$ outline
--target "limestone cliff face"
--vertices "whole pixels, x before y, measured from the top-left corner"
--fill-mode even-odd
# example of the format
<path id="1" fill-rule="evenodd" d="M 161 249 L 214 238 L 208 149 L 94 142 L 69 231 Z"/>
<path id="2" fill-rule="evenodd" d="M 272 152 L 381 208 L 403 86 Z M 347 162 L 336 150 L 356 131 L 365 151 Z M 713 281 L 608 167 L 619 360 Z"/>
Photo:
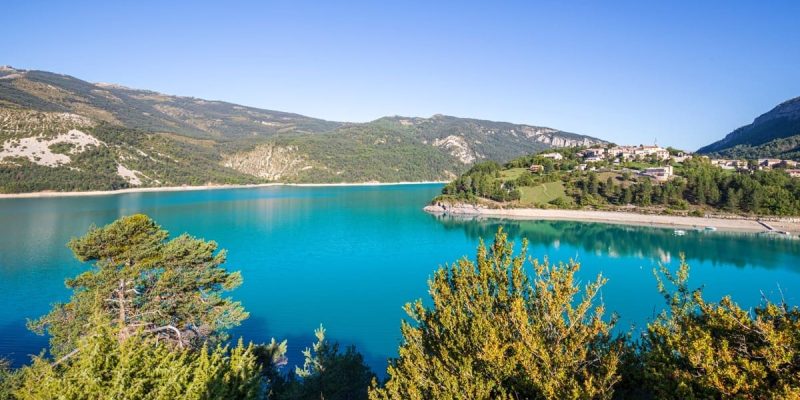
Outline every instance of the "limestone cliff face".
<path id="1" fill-rule="evenodd" d="M 430 144 L 448 153 L 466 165 L 482 160 L 491 159 L 504 161 L 503 152 L 508 156 L 504 158 L 511 158 L 546 148 L 575 147 L 583 146 L 588 147 L 605 144 L 605 141 L 589 137 L 571 136 L 565 136 L 562 132 L 548 128 L 526 127 L 519 130 L 512 130 L 505 132 L 493 132 L 483 133 L 487 135 L 494 135 L 496 137 L 478 138 L 465 134 L 452 134 L 442 138 L 435 138 Z M 487 148 L 486 144 L 499 141 L 511 144 L 515 149 L 503 149 L 499 151 Z M 496 147 L 510 147 L 506 145 Z M 481 151 L 485 149 L 486 153 Z"/>
<path id="2" fill-rule="evenodd" d="M 554 147 L 593 146 L 607 142 L 593 137 L 571 133 L 547 127 L 439 115 L 435 115 L 429 118 L 409 117 L 386 117 L 373 122 L 403 132 L 409 132 L 425 144 L 435 147 L 448 154 L 463 164 L 467 165 L 484 160 L 492 160 L 504 162 L 520 156 Z"/>
<path id="3" fill-rule="evenodd" d="M 591 146 L 606 143 L 603 141 L 586 137 L 580 138 L 569 138 L 555 134 L 543 133 L 545 134 L 540 134 L 533 137 L 536 141 L 546 144 L 552 147 L 572 147 L 585 146 L 589 147 Z"/>
<path id="4" fill-rule="evenodd" d="M 249 151 L 226 155 L 222 162 L 223 166 L 251 175 L 270 180 L 291 180 L 301 172 L 315 167 L 308 159 L 306 155 L 300 153 L 295 146 L 279 146 L 272 144 L 263 144 Z"/>
<path id="5" fill-rule="evenodd" d="M 454 157 L 464 164 L 472 164 L 480 155 L 474 151 L 463 137 L 454 135 L 450 135 L 444 138 L 434 140 L 432 145 L 446 151 Z"/>

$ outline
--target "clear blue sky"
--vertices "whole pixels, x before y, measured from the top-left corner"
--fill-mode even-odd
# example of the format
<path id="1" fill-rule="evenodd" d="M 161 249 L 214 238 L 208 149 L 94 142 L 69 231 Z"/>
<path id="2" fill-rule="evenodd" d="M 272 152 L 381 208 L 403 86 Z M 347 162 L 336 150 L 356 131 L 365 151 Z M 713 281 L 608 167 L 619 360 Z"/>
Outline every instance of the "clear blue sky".
<path id="1" fill-rule="evenodd" d="M 386 115 L 429 116 L 436 113 L 542 125 L 596 136 L 621 143 L 653 142 L 693 149 L 717 139 L 783 101 L 800 95 L 800 1 L 725 1 L 603 2 L 599 1 L 487 2 L 376 1 L 347 3 L 290 1 L 272 2 L 130 2 L 4 1 L 0 11 L 0 64 L 64 73 L 95 82 L 111 82 L 168 93 L 215 99 L 341 121 L 367 121 Z"/>

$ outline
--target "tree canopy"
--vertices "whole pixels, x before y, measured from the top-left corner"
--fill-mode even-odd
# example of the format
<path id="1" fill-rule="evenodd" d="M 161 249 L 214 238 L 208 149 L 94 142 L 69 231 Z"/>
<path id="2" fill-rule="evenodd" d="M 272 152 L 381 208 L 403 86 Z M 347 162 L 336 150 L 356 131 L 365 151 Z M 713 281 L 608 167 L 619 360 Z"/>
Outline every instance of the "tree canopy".
<path id="1" fill-rule="evenodd" d="M 51 336 L 51 353 L 61 356 L 75 349 L 79 339 L 89 333 L 86 328 L 92 315 L 99 313 L 110 320 L 121 339 L 137 332 L 152 335 L 181 347 L 200 347 L 207 341 L 216 342 L 226 338 L 226 329 L 236 326 L 248 316 L 239 302 L 223 297 L 224 292 L 238 287 L 243 280 L 238 272 L 229 272 L 222 266 L 225 261 L 225 251 L 217 251 L 217 244 L 212 241 L 204 241 L 184 234 L 168 241 L 168 233 L 147 216 L 141 214 L 121 218 L 102 228 L 92 227 L 86 235 L 72 240 L 68 245 L 78 260 L 93 263 L 90 269 L 66 283 L 74 292 L 69 302 L 55 305 L 51 312 L 30 324 L 35 331 L 42 333 L 46 331 Z"/>

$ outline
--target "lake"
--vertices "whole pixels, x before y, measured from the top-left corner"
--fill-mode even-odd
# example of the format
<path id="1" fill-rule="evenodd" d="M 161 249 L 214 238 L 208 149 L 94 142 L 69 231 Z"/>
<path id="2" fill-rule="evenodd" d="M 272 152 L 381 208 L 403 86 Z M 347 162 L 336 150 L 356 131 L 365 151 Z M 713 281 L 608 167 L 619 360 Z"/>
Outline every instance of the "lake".
<path id="1" fill-rule="evenodd" d="M 744 308 L 759 304 L 762 294 L 775 301 L 783 297 L 789 304 L 800 304 L 800 241 L 721 232 L 691 232 L 679 237 L 668 229 L 557 221 L 513 221 L 457 219 L 428 215 L 420 209 L 441 190 L 441 185 L 403 185 L 399 186 L 309 187 L 273 187 L 177 192 L 132 193 L 109 196 L 16 199 L 0 199 L 0 319 L 0 356 L 20 365 L 47 346 L 47 339 L 26 331 L 25 320 L 45 314 L 52 303 L 69 299 L 63 281 L 87 267 L 73 259 L 65 244 L 72 237 L 81 235 L 93 224 L 104 225 L 121 216 L 145 212 L 174 235 L 184 232 L 217 242 L 228 251 L 227 269 L 243 271 L 244 284 L 230 295 L 241 301 L 252 316 L 232 333 L 254 341 L 267 341 L 272 337 L 289 340 L 289 367 L 303 363 L 299 351 L 313 342 L 313 330 L 323 323 L 331 339 L 356 346 L 376 372 L 383 375 L 387 357 L 396 356 L 403 303 L 427 297 L 427 280 L 437 267 L 466 255 L 472 258 L 480 238 L 489 241 L 500 224 L 517 243 L 527 237 L 531 256 L 553 261 L 574 259 L 582 263 L 580 278 L 585 284 L 600 272 L 609 279 L 601 294 L 608 310 L 620 314 L 619 330 L 640 329 L 664 307 L 651 270 L 661 262 L 675 269 L 682 251 L 691 266 L 691 284 L 705 287 L 707 298 L 715 300 L 728 293 Z"/>

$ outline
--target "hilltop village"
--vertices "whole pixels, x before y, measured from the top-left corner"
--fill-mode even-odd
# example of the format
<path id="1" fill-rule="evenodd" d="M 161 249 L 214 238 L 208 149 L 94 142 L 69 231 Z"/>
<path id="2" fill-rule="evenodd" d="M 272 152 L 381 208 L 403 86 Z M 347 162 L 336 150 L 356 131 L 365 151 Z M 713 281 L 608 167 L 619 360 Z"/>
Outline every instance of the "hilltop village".
<path id="1" fill-rule="evenodd" d="M 637 146 L 624 146 L 594 147 L 578 151 L 575 155 L 582 162 L 574 168 L 580 171 L 594 171 L 600 168 L 624 170 L 623 166 L 627 163 L 632 162 L 658 164 L 663 165 L 634 169 L 639 175 L 650 177 L 658 181 L 665 181 L 675 177 L 673 166 L 695 157 L 693 154 L 670 148 L 665 148 L 655 145 L 641 145 Z M 792 177 L 800 177 L 800 172 L 797 161 L 771 158 L 763 158 L 751 160 L 743 159 L 713 159 L 703 155 L 698 155 L 700 159 L 709 161 L 711 165 L 726 170 L 733 170 L 739 172 L 779 169 L 784 171 Z M 565 156 L 558 152 L 540 153 L 540 157 L 560 162 Z M 540 173 L 545 170 L 542 164 L 532 164 L 528 169 L 533 173 Z"/>
<path id="2" fill-rule="evenodd" d="M 502 165 L 492 162 L 479 163 L 444 188 L 436 203 L 466 203 L 498 208 L 579 209 L 693 216 L 722 215 L 754 217 L 800 215 L 800 171 L 796 161 L 780 159 L 713 159 L 704 155 L 693 154 L 669 147 L 665 148 L 655 145 L 623 146 L 609 145 L 584 148 L 553 149 L 518 158 Z"/>

